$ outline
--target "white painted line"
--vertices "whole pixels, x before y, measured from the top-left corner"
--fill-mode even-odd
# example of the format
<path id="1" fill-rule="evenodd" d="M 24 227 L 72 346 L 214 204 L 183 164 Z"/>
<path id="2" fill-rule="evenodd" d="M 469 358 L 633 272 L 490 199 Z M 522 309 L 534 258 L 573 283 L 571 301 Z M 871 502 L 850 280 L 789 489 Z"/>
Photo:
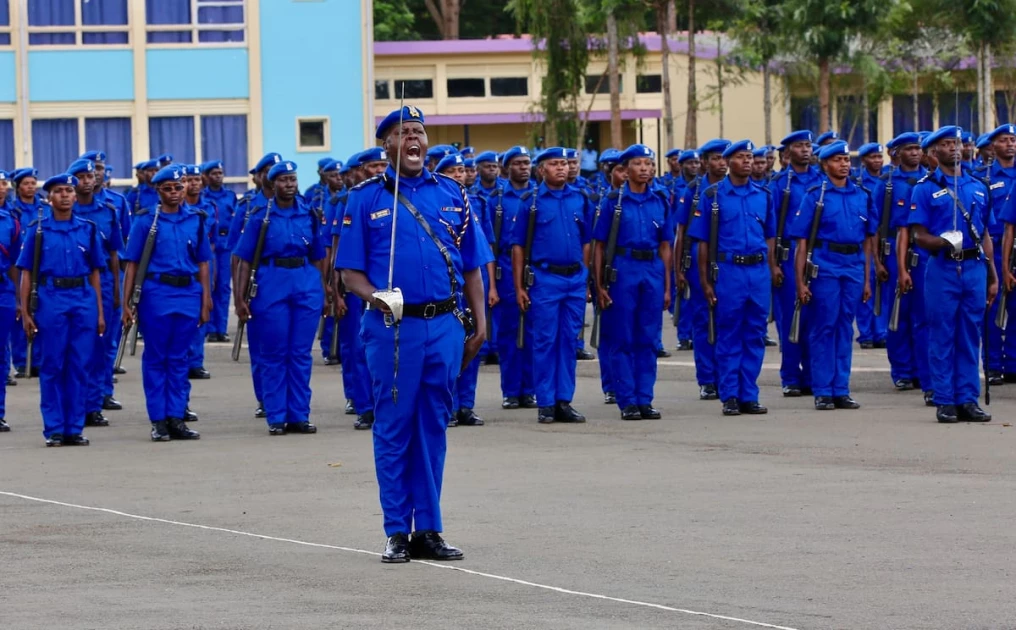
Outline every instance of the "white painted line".
<path id="1" fill-rule="evenodd" d="M 723 615 L 678 608 L 655 603 L 633 600 L 574 590 L 476 571 L 446 564 L 418 560 L 413 563 L 449 570 L 559 593 L 689 615 L 716 619 L 776 630 L 798 630 L 794 628 Z M 0 491 L 0 495 L 41 503 L 108 514 L 137 520 L 192 528 L 266 540 L 373 556 L 379 556 L 377 552 L 348 547 L 309 542 L 230 529 L 133 514 L 106 508 L 80 505 L 4 491 Z"/>
<path id="2" fill-rule="evenodd" d="M 678 361 L 658 360 L 656 364 L 660 366 L 679 367 L 695 367 L 694 361 Z M 861 373 L 865 372 L 874 373 L 886 373 L 890 372 L 890 367 L 861 367 L 853 366 L 850 371 Z M 774 370 L 779 370 L 782 365 L 775 363 L 764 363 L 762 366 L 763 369 Z"/>

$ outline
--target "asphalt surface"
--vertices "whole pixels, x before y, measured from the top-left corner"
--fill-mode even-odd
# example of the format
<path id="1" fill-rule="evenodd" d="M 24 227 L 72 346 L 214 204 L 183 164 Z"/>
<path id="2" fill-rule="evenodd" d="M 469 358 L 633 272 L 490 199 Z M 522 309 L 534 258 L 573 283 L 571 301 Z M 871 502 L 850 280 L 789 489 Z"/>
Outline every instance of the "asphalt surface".
<path id="1" fill-rule="evenodd" d="M 782 399 L 778 389 L 778 354 L 770 348 L 761 380 L 769 415 L 723 418 L 719 402 L 699 402 L 689 352 L 661 361 L 656 400 L 663 420 L 626 423 L 601 400 L 596 362 L 581 363 L 576 406 L 590 418 L 586 425 L 537 425 L 534 410 L 502 411 L 496 368 L 482 368 L 477 410 L 487 425 L 450 429 L 443 504 L 447 540 L 465 550 L 466 560 L 449 565 L 381 565 L 383 538 L 369 433 L 352 430 L 352 417 L 344 415 L 339 369 L 315 365 L 313 406 L 318 435 L 269 438 L 264 422 L 254 419 L 248 365 L 231 363 L 228 344 L 210 345 L 206 363 L 214 378 L 195 383 L 191 406 L 200 414 L 200 442 L 151 443 L 144 414 L 138 357 L 127 361 L 116 392 L 126 410 L 107 413 L 113 426 L 89 429 L 90 448 L 44 449 L 36 381 L 8 388 L 7 419 L 15 430 L 0 436 L 0 628 L 26 628 L 688 628 L 985 629 L 1016 628 L 1016 428 L 1008 426 L 1016 405 L 1016 384 L 992 390 L 994 421 L 986 425 L 938 425 L 917 392 L 892 392 L 883 351 L 855 351 L 853 394 L 864 407 L 858 411 L 815 412 L 809 399 Z"/>

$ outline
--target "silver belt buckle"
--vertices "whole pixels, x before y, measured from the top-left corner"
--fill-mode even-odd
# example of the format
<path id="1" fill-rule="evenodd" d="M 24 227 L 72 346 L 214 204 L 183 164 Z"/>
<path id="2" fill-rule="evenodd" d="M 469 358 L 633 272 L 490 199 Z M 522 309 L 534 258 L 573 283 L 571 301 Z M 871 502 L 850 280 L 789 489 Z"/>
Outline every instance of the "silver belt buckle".
<path id="1" fill-rule="evenodd" d="M 425 305 L 423 316 L 422 318 L 427 320 L 432 319 L 436 316 L 437 312 L 437 305 L 432 303 Z"/>

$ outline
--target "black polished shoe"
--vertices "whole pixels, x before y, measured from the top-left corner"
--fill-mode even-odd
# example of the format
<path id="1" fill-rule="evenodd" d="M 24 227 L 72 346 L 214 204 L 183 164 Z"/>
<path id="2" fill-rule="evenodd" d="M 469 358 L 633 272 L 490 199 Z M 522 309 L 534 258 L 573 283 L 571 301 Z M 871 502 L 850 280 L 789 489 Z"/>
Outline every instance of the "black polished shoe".
<path id="1" fill-rule="evenodd" d="M 272 436 L 283 436 L 287 433 L 285 424 L 275 424 L 273 425 L 269 425 L 269 434 Z"/>
<path id="2" fill-rule="evenodd" d="M 911 379 L 900 379 L 894 382 L 894 386 L 897 391 L 909 391 L 915 388 Z"/>
<path id="3" fill-rule="evenodd" d="M 62 434 L 55 434 L 45 440 L 46 447 L 62 447 L 64 442 Z"/>
<path id="4" fill-rule="evenodd" d="M 85 426 L 96 427 L 104 427 L 109 426 L 108 420 L 104 417 L 102 413 L 98 411 L 93 411 L 86 414 L 85 422 Z"/>
<path id="5" fill-rule="evenodd" d="M 886 349 L 887 347 L 887 342 L 884 340 L 874 341 L 873 345 L 875 349 Z"/>
<path id="6" fill-rule="evenodd" d="M 326 357 L 324 360 L 324 366 L 332 366 L 341 364 L 340 358 L 336 357 Z"/>
<path id="7" fill-rule="evenodd" d="M 151 424 L 151 437 L 152 441 L 168 441 L 171 439 L 166 421 L 157 421 L 152 423 Z"/>
<path id="8" fill-rule="evenodd" d="M 1012 383 L 1016 383 L 1016 373 L 1005 372 L 1007 373 L 1003 373 L 1003 381 L 1008 384 Z"/>
<path id="9" fill-rule="evenodd" d="M 263 404 L 259 402 L 257 407 L 254 412 L 255 419 L 256 418 L 262 419 L 267 418 L 267 414 L 264 409 Z"/>
<path id="10" fill-rule="evenodd" d="M 488 353 L 485 358 L 484 363 L 486 365 L 499 365 L 499 357 L 497 353 Z"/>
<path id="11" fill-rule="evenodd" d="M 767 335 L 764 338 L 764 345 L 767 347 L 774 347 L 778 346 L 778 342 L 772 339 Z"/>
<path id="12" fill-rule="evenodd" d="M 714 385 L 704 385 L 700 387 L 700 395 L 699 393 L 700 400 L 716 400 L 719 398 L 716 386 Z"/>
<path id="13" fill-rule="evenodd" d="M 174 440 L 195 440 L 200 439 L 200 434 L 188 428 L 184 421 L 179 418 L 168 418 L 167 422 L 170 438 Z"/>
<path id="14" fill-rule="evenodd" d="M 14 375 L 16 379 L 21 379 L 26 378 L 25 366 L 19 367 L 16 366 Z"/>
<path id="15" fill-rule="evenodd" d="M 638 408 L 642 418 L 647 419 L 653 420 L 662 418 L 661 412 L 650 405 L 639 405 Z"/>
<path id="16" fill-rule="evenodd" d="M 616 397 L 614 393 L 610 392 L 604 392 L 604 404 L 611 405 L 616 404 Z"/>
<path id="17" fill-rule="evenodd" d="M 508 410 L 512 410 L 520 408 L 520 402 L 518 397 L 504 397 L 502 403 L 502 408 Z"/>
<path id="18" fill-rule="evenodd" d="M 990 370 L 987 374 L 988 384 L 991 386 L 1002 386 L 1005 382 L 1002 374 L 1000 371 Z"/>
<path id="19" fill-rule="evenodd" d="M 368 411 L 363 414 L 358 416 L 353 426 L 355 430 L 368 430 L 372 428 L 374 421 L 374 411 Z"/>
<path id="20" fill-rule="evenodd" d="M 286 423 L 285 426 L 287 433 L 314 434 L 317 432 L 317 427 L 309 422 L 300 422 L 296 423 Z"/>
<path id="21" fill-rule="evenodd" d="M 741 415 L 740 406 L 738 400 L 735 398 L 731 397 L 723 403 L 722 412 L 723 416 L 736 416 Z"/>
<path id="22" fill-rule="evenodd" d="M 385 550 L 381 555 L 381 563 L 408 563 L 410 560 L 409 545 L 409 540 L 407 535 L 403 533 L 396 533 L 387 539 Z"/>
<path id="23" fill-rule="evenodd" d="M 642 416 L 637 406 L 635 405 L 629 405 L 622 409 L 621 414 L 621 419 L 626 421 L 630 421 L 641 420 Z"/>
<path id="24" fill-rule="evenodd" d="M 848 395 L 849 396 L 837 396 L 833 397 L 833 402 L 836 409 L 858 409 L 862 406 L 858 403 Z"/>
<path id="25" fill-rule="evenodd" d="M 953 405 L 941 405 L 937 407 L 936 418 L 939 423 L 957 423 L 959 420 L 956 407 Z"/>
<path id="26" fill-rule="evenodd" d="M 859 342 L 859 345 L 861 349 L 868 350 L 876 348 L 874 342 L 866 341 L 864 342 Z"/>
<path id="27" fill-rule="evenodd" d="M 583 349 L 576 350 L 576 359 L 579 361 L 587 361 L 595 359 L 595 355 L 587 350 Z"/>
<path id="28" fill-rule="evenodd" d="M 122 410 L 123 406 L 120 402 L 111 396 L 104 396 L 102 404 L 102 410 Z"/>
<path id="29" fill-rule="evenodd" d="M 127 372 L 124 368 L 120 367 L 114 367 L 113 372 L 114 375 L 123 375 L 127 373 Z"/>
<path id="30" fill-rule="evenodd" d="M 190 368 L 188 371 L 188 379 L 193 380 L 203 380 L 210 379 L 211 377 L 210 373 L 202 367 L 198 367 L 194 368 Z"/>
<path id="31" fill-rule="evenodd" d="M 356 415 L 354 403 L 351 399 L 347 399 L 345 405 L 344 411 L 345 415 Z"/>
<path id="32" fill-rule="evenodd" d="M 10 427 L 3 418 L 0 418 L 0 432 L 10 432 L 11 428 Z"/>
<path id="33" fill-rule="evenodd" d="M 17 386 L 17 381 L 14 377 L 9 374 L 8 374 L 6 378 L 6 385 L 9 387 L 13 386 Z"/>
<path id="34" fill-rule="evenodd" d="M 934 401 L 934 393 L 935 392 L 931 391 L 924 392 L 924 397 L 925 405 L 929 407 L 935 407 L 936 405 Z"/>
<path id="35" fill-rule="evenodd" d="M 116 383 L 117 385 L 119 381 L 117 376 L 113 376 L 111 380 L 111 382 L 115 385 Z"/>
<path id="36" fill-rule="evenodd" d="M 689 351 L 693 350 L 693 342 L 690 340 L 679 340 L 678 344 L 676 348 L 679 351 Z"/>
<path id="37" fill-rule="evenodd" d="M 555 407 L 540 407 L 538 410 L 538 423 L 543 424 L 549 424 L 555 421 Z"/>
<path id="38" fill-rule="evenodd" d="M 454 428 L 458 426 L 458 422 L 457 413 L 452 413 L 448 420 L 446 424 L 446 428 Z"/>
<path id="39" fill-rule="evenodd" d="M 555 418 L 558 422 L 567 423 L 582 423 L 586 422 L 586 418 L 578 412 L 567 402 L 559 401 L 555 408 Z"/>
<path id="40" fill-rule="evenodd" d="M 183 418 L 185 422 L 199 422 L 199 416 L 188 407 L 186 407 L 184 413 L 184 418 Z"/>
<path id="41" fill-rule="evenodd" d="M 205 340 L 206 343 L 215 343 L 219 342 L 219 334 L 215 333 L 210 333 L 206 335 Z"/>
<path id="42" fill-rule="evenodd" d="M 523 394 L 519 399 L 519 403 L 522 408 L 532 409 L 538 407 L 536 398 L 534 394 Z"/>
<path id="43" fill-rule="evenodd" d="M 413 534 L 408 546 L 410 558 L 424 560 L 451 561 L 463 559 L 464 555 L 462 551 L 447 544 L 437 532 L 431 531 L 418 531 Z"/>
<path id="44" fill-rule="evenodd" d="M 484 421 L 472 409 L 464 408 L 458 411 L 457 416 L 458 424 L 462 426 L 484 426 Z"/>
<path id="45" fill-rule="evenodd" d="M 768 409 L 756 401 L 741 403 L 739 406 L 741 413 L 751 415 L 764 415 L 768 413 Z"/>
<path id="46" fill-rule="evenodd" d="M 957 411 L 957 416 L 961 421 L 972 422 L 991 422 L 992 416 L 980 408 L 976 402 L 970 402 L 958 406 Z"/>
<path id="47" fill-rule="evenodd" d="M 815 401 L 814 405 L 816 410 L 824 411 L 828 410 L 832 410 L 837 409 L 832 397 L 820 396 L 815 397 Z"/>
<path id="48" fill-rule="evenodd" d="M 670 352 L 663 348 L 660 348 L 655 351 L 657 358 L 668 358 L 672 356 Z"/>
<path id="49" fill-rule="evenodd" d="M 225 343 L 231 343 L 231 339 L 228 333 L 222 333 L 220 336 L 220 342 Z"/>
<path id="50" fill-rule="evenodd" d="M 87 437 L 80 434 L 75 435 L 71 435 L 66 437 L 63 442 L 65 446 L 88 446 L 90 442 Z"/>
<path id="51" fill-rule="evenodd" d="M 782 393 L 784 397 L 800 397 L 803 395 L 802 391 L 800 387 L 796 385 L 786 385 L 782 387 Z"/>

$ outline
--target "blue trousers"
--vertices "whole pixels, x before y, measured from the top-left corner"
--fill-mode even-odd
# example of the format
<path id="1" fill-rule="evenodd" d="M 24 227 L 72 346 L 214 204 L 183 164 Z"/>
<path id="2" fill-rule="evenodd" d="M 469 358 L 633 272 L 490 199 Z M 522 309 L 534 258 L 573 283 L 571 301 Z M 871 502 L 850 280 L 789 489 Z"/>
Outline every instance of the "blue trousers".
<path id="1" fill-rule="evenodd" d="M 27 353 L 27 338 L 22 326 L 16 326 L 11 330 L 10 342 L 11 361 L 16 370 L 21 370 L 26 367 Z M 38 365 L 35 360 L 37 356 L 33 356 L 33 365 Z"/>
<path id="2" fill-rule="evenodd" d="M 883 307 L 881 315 L 876 316 L 874 312 L 874 297 L 867 302 L 861 302 L 858 306 L 856 313 L 856 322 L 859 333 L 857 338 L 857 342 L 886 342 L 889 311 Z M 872 265 L 870 281 L 873 295 L 876 280 L 875 276 L 874 265 Z M 883 287 L 883 293 L 887 292 L 891 295 L 893 291 L 893 285 L 886 283 Z M 886 295 L 883 295 L 883 304 Z"/>
<path id="3" fill-rule="evenodd" d="M 115 363 L 116 355 L 118 351 L 120 339 L 122 332 L 122 306 L 113 307 L 110 323 L 107 327 L 106 335 L 111 337 L 107 347 L 108 357 L 108 364 L 112 373 L 112 367 Z M 111 373 L 108 382 L 108 386 L 104 392 L 104 396 L 113 396 L 113 379 Z M 123 274 L 121 271 L 119 279 L 121 290 L 123 286 Z"/>
<path id="4" fill-rule="evenodd" d="M 672 293 L 672 300 L 671 313 L 673 313 L 674 304 L 676 304 L 676 300 L 680 299 L 681 303 L 681 310 L 679 314 L 676 329 L 676 338 L 678 342 L 685 341 L 689 341 L 693 340 L 692 319 L 689 305 L 690 297 L 686 299 L 682 297 L 679 298 L 675 289 Z"/>
<path id="5" fill-rule="evenodd" d="M 453 390 L 462 360 L 464 333 L 461 323 L 450 313 L 430 319 L 404 318 L 398 325 L 399 344 L 397 378 L 395 367 L 395 327 L 387 328 L 380 311 L 368 310 L 362 318 L 362 333 L 375 403 L 373 433 L 375 464 L 386 535 L 416 531 L 443 531 L 440 502 L 446 449 L 446 426 L 452 412 Z M 393 395 L 393 385 L 397 387 L 397 399 Z"/>
<path id="6" fill-rule="evenodd" d="M 988 314 L 988 321 L 985 333 L 985 359 L 988 370 L 1002 372 L 1009 374 L 1016 373 L 1016 299 L 1010 296 L 1007 300 L 1007 308 L 1008 316 L 1011 322 L 1007 327 L 1009 331 L 1002 331 L 995 323 L 995 319 L 999 306 L 999 300 L 994 301 Z M 1001 238 L 996 241 L 996 250 L 994 254 L 996 269 L 1000 275 L 1002 266 Z"/>
<path id="7" fill-rule="evenodd" d="M 652 405 L 657 374 L 656 344 L 662 329 L 664 266 L 662 260 L 638 261 L 625 257 L 615 259 L 618 279 L 609 289 L 613 304 L 602 313 L 602 328 L 610 331 L 610 362 L 617 405 L 622 409 L 630 405 Z"/>
<path id="8" fill-rule="evenodd" d="M 931 391 L 931 383 L 928 362 L 928 346 L 927 325 L 924 312 L 924 276 L 927 266 L 927 257 L 923 256 L 917 267 L 909 271 L 914 285 L 911 291 L 901 296 L 900 303 L 899 322 L 897 331 L 888 330 L 886 339 L 891 378 L 895 382 L 901 379 L 919 378 L 923 391 Z M 885 261 L 889 277 L 883 288 L 883 314 L 890 315 L 899 275 L 895 243 L 891 243 L 890 257 Z"/>
<path id="9" fill-rule="evenodd" d="M 331 347 L 331 341 L 335 323 L 334 318 L 329 316 L 324 319 L 323 333 L 319 343 L 322 358 L 329 359 Z M 340 333 L 340 343 L 337 349 L 339 356 L 341 356 L 341 331 Z"/>
<path id="10" fill-rule="evenodd" d="M 208 323 L 206 332 L 210 334 L 226 334 L 228 329 L 228 318 L 230 310 L 231 292 L 230 260 L 231 254 L 229 250 L 224 247 L 218 247 L 214 254 L 214 281 L 212 288 L 213 309 Z"/>
<path id="11" fill-rule="evenodd" d="M 94 339 L 97 335 L 98 314 L 94 290 L 87 283 L 85 287 L 70 289 L 58 289 L 49 285 L 39 286 L 39 307 L 35 317 L 38 330 L 35 343 L 43 359 L 39 366 L 40 407 L 44 425 L 44 436 L 48 438 L 58 433 L 65 436 L 82 434 L 85 420 L 89 362 L 94 354 Z"/>
<path id="12" fill-rule="evenodd" d="M 264 372 L 260 354 L 260 337 L 258 327 L 251 326 L 249 321 L 246 330 L 248 350 L 251 367 L 251 371 L 252 383 L 256 399 L 259 404 L 263 404 L 264 398 L 263 386 L 262 385 Z"/>
<path id="13" fill-rule="evenodd" d="M 811 387 L 811 380 L 808 341 L 809 337 L 808 326 L 808 317 L 810 309 L 803 307 L 800 320 L 800 333 L 798 343 L 792 343 L 789 339 L 796 295 L 796 274 L 794 266 L 796 251 L 796 242 L 790 246 L 789 259 L 780 263 L 784 276 L 782 284 L 776 291 L 776 299 L 774 299 L 774 314 L 780 339 L 781 359 L 780 375 L 782 386 Z"/>
<path id="14" fill-rule="evenodd" d="M 350 292 L 345 296 L 348 312 L 339 322 L 340 342 L 342 361 L 342 378 L 345 397 L 352 401 L 357 414 L 362 414 L 375 408 L 370 383 L 370 374 L 368 369 L 363 341 L 361 335 L 362 320 L 364 312 L 364 305 L 362 300 Z"/>
<path id="15" fill-rule="evenodd" d="M 697 259 L 697 247 L 692 253 L 692 266 L 686 277 L 690 287 L 690 297 L 686 309 L 683 305 L 682 309 L 690 311 L 694 345 L 693 349 L 697 382 L 701 386 L 717 384 L 717 378 L 714 346 L 708 342 L 708 307 L 705 300 L 698 274 Z"/>
<path id="16" fill-rule="evenodd" d="M 960 263 L 937 256 L 931 256 L 926 273 L 925 310 L 928 324 L 930 371 L 935 403 L 939 405 L 955 405 L 976 402 L 980 394 L 979 347 L 985 310 L 987 274 L 984 261 L 971 260 Z"/>
<path id="17" fill-rule="evenodd" d="M 500 301 L 493 311 L 496 322 L 496 345 L 499 359 L 502 395 L 506 397 L 516 397 L 534 394 L 532 340 L 531 328 L 527 326 L 525 332 L 525 343 L 522 349 L 517 348 L 517 337 L 520 312 L 517 303 L 510 268 L 503 270 L 502 279 L 496 282 Z"/>
<path id="18" fill-rule="evenodd" d="M 145 342 L 142 358 L 142 377 L 148 415 L 151 422 L 163 421 L 169 418 L 183 418 L 190 394 L 190 384 L 187 377 L 189 354 L 194 333 L 198 326 L 198 302 L 193 314 L 156 314 L 150 300 L 141 299 L 139 325 Z"/>
<path id="19" fill-rule="evenodd" d="M 480 365 L 480 355 L 478 354 L 462 371 L 456 380 L 454 409 L 473 409 L 475 405 L 475 397 L 478 380 L 478 376 Z M 481 274 L 484 287 L 484 295 L 487 295 L 489 289 L 488 276 L 485 272 Z"/>
<path id="20" fill-rule="evenodd" d="M 527 330 L 532 336 L 532 366 L 537 402 L 540 407 L 552 407 L 558 402 L 572 402 L 576 385 L 576 355 L 578 334 L 582 327 L 582 314 L 585 308 L 586 284 L 586 269 L 573 276 L 561 276 L 536 268 L 534 286 L 529 289 L 531 303 L 526 319 Z M 659 320 L 659 309 L 655 314 Z"/>
<path id="21" fill-rule="evenodd" d="M 860 303 L 863 291 L 863 272 L 860 268 L 856 274 L 840 274 L 822 273 L 811 282 L 812 301 L 803 308 L 809 311 L 808 341 L 811 352 L 810 358 L 813 393 L 816 397 L 848 396 L 852 356 L 853 324 L 857 307 Z"/>
<path id="22" fill-rule="evenodd" d="M 604 394 L 614 393 L 616 388 L 612 364 L 613 341 L 611 335 L 611 331 L 603 325 L 603 316 L 601 313 L 601 321 L 597 353 L 601 378 L 601 387 Z"/>
<path id="23" fill-rule="evenodd" d="M 115 349 L 111 360 L 110 355 L 110 348 L 115 346 L 112 333 L 114 312 L 113 305 L 113 278 L 110 272 L 102 272 L 101 277 L 103 312 L 106 330 L 102 338 L 96 333 L 93 337 L 93 350 L 89 357 L 88 372 L 88 381 L 86 397 L 86 413 L 101 411 L 103 398 L 106 391 L 112 392 L 112 371 L 115 358 Z"/>
<path id="24" fill-rule="evenodd" d="M 715 290 L 718 297 L 715 308 L 716 330 L 715 356 L 718 376 L 718 394 L 722 401 L 735 398 L 742 403 L 759 401 L 758 378 L 760 374 L 765 353 L 764 335 L 767 324 L 771 286 L 771 276 L 765 263 L 752 266 L 743 266 L 721 263 Z"/>
<path id="25" fill-rule="evenodd" d="M 16 311 L 14 294 L 10 292 L 0 298 L 0 339 L 8 339 L 12 328 L 17 325 L 21 325 L 21 320 L 15 321 Z M 6 417 L 6 377 L 0 385 L 0 420 Z"/>

